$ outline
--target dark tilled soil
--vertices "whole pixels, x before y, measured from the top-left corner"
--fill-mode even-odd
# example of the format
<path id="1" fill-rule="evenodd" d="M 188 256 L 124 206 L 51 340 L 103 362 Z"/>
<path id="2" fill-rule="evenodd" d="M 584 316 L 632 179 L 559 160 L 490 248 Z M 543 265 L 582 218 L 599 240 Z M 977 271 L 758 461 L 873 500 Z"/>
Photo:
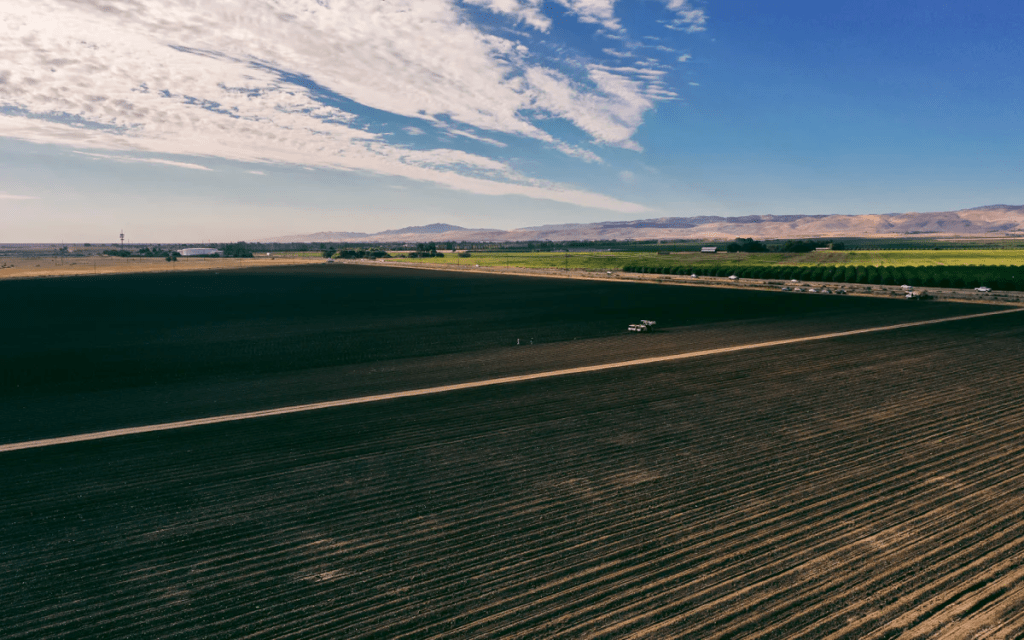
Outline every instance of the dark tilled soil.
<path id="1" fill-rule="evenodd" d="M 171 638 L 580 638 L 760 638 L 1017 637 L 1024 631 L 1024 424 L 1020 404 L 1024 327 L 1016 314 L 661 364 L 296 415 L 1 454 L 4 487 L 0 494 L 0 628 L 6 638 L 154 637 Z"/>
<path id="2" fill-rule="evenodd" d="M 4 330 L 0 335 L 0 443 L 250 410 L 745 343 L 982 311 L 987 307 L 858 298 L 798 296 L 767 292 L 501 276 L 345 265 L 318 266 L 0 282 Z M 625 326 L 645 318 L 659 321 L 657 335 L 626 334 Z"/>

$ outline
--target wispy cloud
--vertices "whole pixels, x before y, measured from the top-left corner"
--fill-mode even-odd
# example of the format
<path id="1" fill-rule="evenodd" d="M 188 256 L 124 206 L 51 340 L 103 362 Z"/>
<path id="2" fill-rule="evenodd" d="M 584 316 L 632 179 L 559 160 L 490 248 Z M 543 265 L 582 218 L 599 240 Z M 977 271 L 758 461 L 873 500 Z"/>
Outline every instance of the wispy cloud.
<path id="1" fill-rule="evenodd" d="M 577 15 L 580 21 L 598 24 L 611 31 L 619 31 L 623 29 L 615 14 L 614 8 L 615 0 L 555 0 Z"/>
<path id="2" fill-rule="evenodd" d="M 557 147 L 562 153 L 582 159 L 586 162 L 602 164 L 604 160 L 598 155 L 592 151 L 564 143 L 558 143 Z"/>
<path id="3" fill-rule="evenodd" d="M 694 8 L 688 0 L 666 0 L 667 7 L 676 14 L 676 18 L 664 25 L 670 29 L 692 33 L 706 30 L 706 26 L 708 19 L 707 15 L 702 9 Z"/>
<path id="4" fill-rule="evenodd" d="M 478 141 L 498 147 L 508 147 L 506 143 L 490 138 L 478 135 L 469 131 L 452 128 L 450 128 L 445 131 L 450 135 L 459 136 Z"/>
<path id="5" fill-rule="evenodd" d="M 186 169 L 206 171 L 212 171 L 212 169 L 202 165 L 156 158 L 139 157 L 115 155 L 95 153 L 79 151 L 74 152 L 78 154 L 98 159 L 102 159 L 125 163 L 143 163 L 158 164 Z"/>
<path id="6" fill-rule="evenodd" d="M 19 195 L 0 192 L 0 200 L 34 200 L 39 198 L 33 196 Z"/>
<path id="7" fill-rule="evenodd" d="M 687 53 L 680 56 L 678 59 L 679 62 L 687 62 L 692 59 L 692 55 Z"/>
<path id="8" fill-rule="evenodd" d="M 0 97 L 0 136 L 131 155 L 104 154 L 119 162 L 147 162 L 197 170 L 210 170 L 201 164 L 136 155 L 157 154 L 355 170 L 414 179 L 477 193 L 509 193 L 624 211 L 641 211 L 641 206 L 543 181 L 519 173 L 505 160 L 449 148 L 411 149 L 396 145 L 358 114 L 365 108 L 431 124 L 456 123 L 453 134 L 505 148 L 487 132 L 539 141 L 552 149 L 587 161 L 600 161 L 596 153 L 555 137 L 537 123 L 550 117 L 563 117 L 591 137 L 592 143 L 640 150 L 632 138 L 656 100 L 673 97 L 660 76 L 583 64 L 577 77 L 547 65 L 530 48 L 530 41 L 499 37 L 466 19 L 464 5 L 472 5 L 544 33 L 552 27 L 541 0 L 331 0 L 235 0 L 201 8 L 187 0 L 133 0 L 130 7 L 101 0 L 3 0 L 5 18 L 0 24 L 0 56 L 5 60 Z M 614 0 L 557 0 L 576 17 L 611 31 L 622 32 Z M 679 19 L 703 26 L 703 14 L 678 0 L 663 0 Z M 422 127 L 406 126 L 406 133 L 424 132 Z"/>
<path id="9" fill-rule="evenodd" d="M 602 50 L 605 54 L 620 58 L 629 58 L 634 56 L 634 54 L 630 52 L 624 52 L 609 48 L 605 48 Z"/>
<path id="10" fill-rule="evenodd" d="M 541 31 L 548 31 L 552 21 L 541 12 L 542 0 L 463 0 L 468 4 L 477 5 L 488 9 L 493 12 L 508 15 L 518 22 L 523 23 Z"/>

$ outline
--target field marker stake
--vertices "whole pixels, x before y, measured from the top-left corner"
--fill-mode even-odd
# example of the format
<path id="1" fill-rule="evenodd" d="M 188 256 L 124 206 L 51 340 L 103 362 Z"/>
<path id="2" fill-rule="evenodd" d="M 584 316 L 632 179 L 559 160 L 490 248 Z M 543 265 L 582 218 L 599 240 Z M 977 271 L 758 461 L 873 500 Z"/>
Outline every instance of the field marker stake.
<path id="1" fill-rule="evenodd" d="M 0 453 L 131 435 L 282 415 L 389 400 L 413 397 L 520 382 L 641 365 L 675 361 L 706 356 L 879 332 L 1014 313 L 1024 312 L 1024 307 L 975 314 L 910 322 L 893 325 L 860 329 L 720 348 L 565 369 L 403 391 L 270 409 L 151 425 L 118 429 L 0 445 Z"/>

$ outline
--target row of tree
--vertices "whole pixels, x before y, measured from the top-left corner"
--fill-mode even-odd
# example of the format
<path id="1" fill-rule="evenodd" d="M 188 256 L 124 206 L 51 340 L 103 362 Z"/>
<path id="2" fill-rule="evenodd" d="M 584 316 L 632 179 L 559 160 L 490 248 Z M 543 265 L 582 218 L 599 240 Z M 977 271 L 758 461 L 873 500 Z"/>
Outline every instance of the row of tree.
<path id="1" fill-rule="evenodd" d="M 427 243 L 418 243 L 416 246 L 416 251 L 408 253 L 408 257 L 413 258 L 424 257 L 443 257 L 443 253 L 438 252 L 436 243 L 432 242 Z"/>
<path id="2" fill-rule="evenodd" d="M 775 245 L 774 250 L 763 242 L 757 241 L 751 238 L 739 238 L 726 246 L 726 251 L 732 253 L 738 252 L 753 253 L 765 253 L 773 250 L 784 253 L 807 253 L 820 248 L 827 248 L 837 251 L 845 250 L 845 243 L 841 242 L 802 240 L 789 240 L 781 245 Z"/>
<path id="3" fill-rule="evenodd" d="M 712 266 L 702 267 L 672 266 L 656 267 L 628 265 L 622 269 L 627 272 L 654 273 L 724 277 L 735 275 L 740 278 L 808 281 L 817 282 L 900 285 L 948 288 L 971 288 L 986 286 L 996 290 L 1015 291 L 1024 290 L 1024 266 L 953 266 L 887 267 L 840 265 L 834 266 L 777 266 L 725 267 Z"/>
<path id="4" fill-rule="evenodd" d="M 234 243 L 225 244 L 221 246 L 221 252 L 224 257 L 244 258 L 253 258 L 253 249 L 244 242 L 238 242 Z"/>
<path id="5" fill-rule="evenodd" d="M 759 253 L 768 252 L 768 247 L 762 242 L 756 241 L 751 238 L 737 238 L 735 242 L 730 243 L 726 248 L 727 252 L 733 253 L 737 252 L 754 253 Z"/>
<path id="6" fill-rule="evenodd" d="M 163 249 L 159 247 L 143 247 L 133 251 L 125 249 L 109 249 L 102 252 L 105 255 L 115 257 L 140 257 L 147 258 L 162 257 L 169 261 L 176 261 L 181 254 L 176 251 Z"/>
<path id="7" fill-rule="evenodd" d="M 345 250 L 339 251 L 333 254 L 333 257 L 342 258 L 342 259 L 385 258 L 391 257 L 388 252 L 378 249 L 359 249 L 357 250 Z"/>

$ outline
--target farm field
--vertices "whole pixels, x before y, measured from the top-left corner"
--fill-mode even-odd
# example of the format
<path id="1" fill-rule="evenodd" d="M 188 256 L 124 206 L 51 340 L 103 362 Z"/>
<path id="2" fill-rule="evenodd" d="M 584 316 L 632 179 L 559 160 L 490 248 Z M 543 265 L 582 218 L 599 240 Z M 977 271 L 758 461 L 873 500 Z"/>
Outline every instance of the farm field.
<path id="1" fill-rule="evenodd" d="M 470 258 L 460 258 L 454 253 L 447 253 L 441 258 L 417 258 L 415 262 L 444 264 L 546 268 L 563 268 L 591 270 L 619 270 L 628 265 L 647 267 L 661 267 L 682 265 L 708 267 L 742 267 L 779 265 L 792 266 L 829 266 L 842 265 L 865 266 L 965 266 L 969 265 L 1010 266 L 1024 265 L 1024 249 L 940 249 L 936 250 L 901 250 L 827 251 L 804 253 L 732 253 L 702 254 L 698 252 L 685 252 L 660 255 L 655 252 L 573 252 L 568 254 L 568 261 L 565 253 L 471 252 Z M 407 260 L 400 256 L 392 260 Z"/>
<path id="2" fill-rule="evenodd" d="M 0 508 L 0 624 L 4 637 L 359 638 L 546 637 L 854 638 L 1015 637 L 1024 632 L 1023 418 L 1019 410 L 1024 323 L 1016 313 L 699 358 L 284 416 L 4 453 Z M 266 401 L 262 378 L 282 383 L 273 401 L 346 395 L 885 325 L 999 309 L 994 307 L 605 282 L 588 282 L 327 265 L 293 269 L 4 282 L 0 294 L 18 303 L 0 348 L 14 362 L 0 388 L 5 442 L 189 415 Z M 653 311 L 664 332 L 624 336 L 624 326 Z M 126 412 L 99 399 L 149 406 Z M 535 344 L 514 346 L 515 336 L 528 333 Z M 73 325 L 60 308 L 77 310 Z"/>
<path id="3" fill-rule="evenodd" d="M 6 454 L 0 530 L 2 617 L 6 637 L 160 636 L 165 637 L 809 637 L 1015 637 L 1024 627 L 1024 530 L 1019 520 L 1024 484 L 1019 468 L 1022 434 L 1016 371 L 1024 339 L 1019 319 L 1004 316 L 917 329 L 888 339 L 866 336 L 723 357 L 714 364 L 690 362 L 652 367 L 637 375 L 622 371 L 363 407 Z"/>
<path id="4" fill-rule="evenodd" d="M 135 276 L 8 281 L 0 283 L 0 296 L 9 303 L 1 344 L 5 365 L 0 371 L 0 443 L 229 413 L 659 355 L 978 312 L 976 305 L 786 295 L 782 293 L 601 281 L 581 281 L 324 264 L 314 266 Z M 648 336 L 627 335 L 624 328 L 644 317 L 659 321 L 659 332 Z"/>

